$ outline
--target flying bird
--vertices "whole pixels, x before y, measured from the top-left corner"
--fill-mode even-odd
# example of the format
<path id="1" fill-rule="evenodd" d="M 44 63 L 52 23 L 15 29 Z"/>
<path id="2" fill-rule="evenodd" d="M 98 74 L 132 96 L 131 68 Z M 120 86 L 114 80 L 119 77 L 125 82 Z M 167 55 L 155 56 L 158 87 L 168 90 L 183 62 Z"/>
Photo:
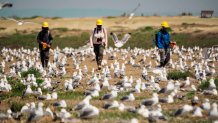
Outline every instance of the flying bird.
<path id="1" fill-rule="evenodd" d="M 6 3 L 0 3 L 0 9 L 6 8 L 10 8 L 14 5 L 13 4 L 8 2 Z"/>
<path id="2" fill-rule="evenodd" d="M 18 20 L 17 20 L 13 18 L 7 18 L 5 19 L 10 20 L 16 22 L 18 26 L 21 26 L 25 24 L 39 24 L 37 23 L 28 21 Z"/>
<path id="3" fill-rule="evenodd" d="M 129 19 L 132 19 L 135 14 L 135 13 L 137 10 L 141 5 L 139 1 L 140 0 L 137 0 L 138 2 L 137 6 L 135 7 L 129 15 Z"/>
<path id="4" fill-rule="evenodd" d="M 112 37 L 112 39 L 114 42 L 115 47 L 119 48 L 123 46 L 129 39 L 131 37 L 131 33 L 129 33 L 125 34 L 123 38 L 120 40 L 118 38 L 116 34 L 112 32 L 110 34 Z"/>

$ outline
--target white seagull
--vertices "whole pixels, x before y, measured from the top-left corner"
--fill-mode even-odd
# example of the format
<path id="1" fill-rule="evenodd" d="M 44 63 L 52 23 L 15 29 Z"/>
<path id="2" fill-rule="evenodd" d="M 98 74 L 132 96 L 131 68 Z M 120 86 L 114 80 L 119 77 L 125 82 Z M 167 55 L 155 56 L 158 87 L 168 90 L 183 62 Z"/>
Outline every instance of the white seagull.
<path id="1" fill-rule="evenodd" d="M 130 93 L 130 94 L 121 98 L 122 101 L 134 101 L 135 99 L 134 95 L 132 94 L 134 93 Z"/>
<path id="2" fill-rule="evenodd" d="M 118 101 L 115 100 L 112 102 L 104 104 L 103 108 L 108 109 L 114 108 L 118 108 L 120 106 L 118 102 Z"/>
<path id="3" fill-rule="evenodd" d="M 84 109 L 82 109 L 79 113 L 79 117 L 85 119 L 91 118 L 99 115 L 99 109 L 97 107 L 90 105 L 86 105 L 88 106 L 84 107 Z"/>
<path id="4" fill-rule="evenodd" d="M 193 110 L 194 108 L 191 106 L 186 104 L 186 106 L 185 104 L 182 108 L 178 109 L 175 113 L 175 116 L 178 116 L 184 114 Z"/>
<path id="5" fill-rule="evenodd" d="M 7 18 L 5 19 L 10 20 L 16 22 L 18 26 L 21 26 L 25 24 L 36 24 L 38 23 L 28 21 L 18 20 L 17 20 L 13 18 Z"/>
<path id="6" fill-rule="evenodd" d="M 205 101 L 201 106 L 202 109 L 209 111 L 211 107 L 210 104 L 209 99 L 206 98 Z"/>
<path id="7" fill-rule="evenodd" d="M 120 40 L 118 38 L 116 34 L 112 32 L 110 33 L 112 37 L 112 39 L 114 42 L 115 47 L 119 48 L 123 46 L 129 39 L 131 37 L 131 33 L 129 33 L 125 34 L 123 38 Z"/>
<path id="8" fill-rule="evenodd" d="M 152 106 L 158 103 L 159 101 L 158 94 L 157 93 L 153 93 L 152 96 L 152 98 L 150 99 L 146 99 L 141 102 L 142 105 L 148 106 Z"/>

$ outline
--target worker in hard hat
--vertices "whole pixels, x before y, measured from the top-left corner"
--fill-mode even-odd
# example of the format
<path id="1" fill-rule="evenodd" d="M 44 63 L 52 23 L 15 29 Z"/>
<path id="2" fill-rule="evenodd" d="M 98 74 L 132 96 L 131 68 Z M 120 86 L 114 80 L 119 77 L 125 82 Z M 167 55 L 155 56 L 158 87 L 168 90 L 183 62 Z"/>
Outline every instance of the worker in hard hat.
<path id="1" fill-rule="evenodd" d="M 157 37 L 156 42 L 156 46 L 158 47 L 160 56 L 160 66 L 158 67 L 165 67 L 165 65 L 169 62 L 170 58 L 170 34 L 168 32 L 169 25 L 168 24 L 166 21 L 163 21 L 161 24 L 161 28 L 159 32 L 157 34 L 156 39 Z"/>
<path id="2" fill-rule="evenodd" d="M 50 31 L 49 30 L 49 24 L 47 22 L 43 22 L 42 25 L 42 30 L 38 33 L 37 40 L 37 41 L 39 45 L 40 55 L 41 59 L 42 67 L 45 68 L 48 66 L 49 56 L 49 50 L 51 47 L 53 38 Z"/>
<path id="3" fill-rule="evenodd" d="M 94 47 L 95 58 L 97 63 L 98 69 L 99 70 L 101 70 L 101 61 L 102 63 L 104 49 L 107 48 L 108 44 L 108 38 L 106 29 L 101 25 L 103 25 L 103 21 L 100 19 L 99 18 L 96 22 L 96 27 L 94 28 L 92 33 L 90 37 L 90 41 L 91 47 Z"/>

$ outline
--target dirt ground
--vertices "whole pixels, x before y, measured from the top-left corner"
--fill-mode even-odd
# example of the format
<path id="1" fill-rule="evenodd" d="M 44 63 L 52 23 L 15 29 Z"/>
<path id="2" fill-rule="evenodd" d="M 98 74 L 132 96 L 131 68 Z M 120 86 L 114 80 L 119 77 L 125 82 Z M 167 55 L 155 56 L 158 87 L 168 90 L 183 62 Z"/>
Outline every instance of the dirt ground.
<path id="1" fill-rule="evenodd" d="M 175 112 L 178 108 L 183 106 L 185 104 L 191 104 L 191 100 L 190 98 L 186 98 L 183 100 L 175 100 L 175 102 L 171 104 L 161 104 L 165 115 L 169 115 L 168 118 L 169 118 L 166 122 L 182 122 L 182 118 L 186 118 L 184 122 L 191 122 L 196 120 L 199 121 L 208 121 L 207 112 L 204 112 L 204 116 L 200 118 L 196 118 L 191 116 L 191 114 L 176 118 L 172 117 Z M 67 60 L 67 64 L 66 68 L 67 74 L 62 77 L 63 78 L 52 78 L 52 82 L 59 81 L 62 83 L 58 86 L 57 92 L 64 91 L 64 89 L 63 85 L 65 80 L 71 78 L 72 75 L 74 71 L 78 71 L 73 67 L 73 62 L 71 57 L 70 56 Z M 95 118 L 88 120 L 83 120 L 79 119 L 74 116 L 75 120 L 78 120 L 75 122 L 88 123 L 94 123 L 99 122 L 108 123 L 112 122 L 117 123 L 126 123 L 130 120 L 123 120 L 122 117 L 112 118 L 100 116 L 99 118 Z M 0 108 L 1 106 L 1 111 L 6 111 L 10 106 L 11 102 L 15 101 L 15 100 L 19 101 L 23 103 L 32 102 L 41 102 L 34 97 L 32 96 L 27 98 L 22 99 L 21 97 L 14 97 L 1 101 Z M 134 94 L 137 99 L 133 102 L 121 102 L 125 104 L 125 105 L 134 107 L 139 105 L 142 100 L 145 99 L 150 98 L 153 91 L 149 90 L 146 90 L 140 93 Z M 126 65 L 126 75 L 129 76 L 133 76 L 134 82 L 139 78 L 141 78 L 141 74 L 142 68 L 138 67 L 134 67 L 130 65 Z M 99 108 L 101 113 L 106 113 L 104 114 L 112 113 L 110 112 L 115 113 L 120 112 L 116 109 L 104 110 L 102 107 L 107 101 L 97 99 L 93 99 L 92 101 L 91 99 L 91 104 L 98 107 Z M 91 88 L 91 86 L 86 84 L 86 82 L 91 78 L 90 73 L 88 73 L 88 76 L 84 76 L 79 87 L 75 89 L 75 91 L 80 92 L 84 92 L 85 89 L 90 88 Z M 92 68 L 96 68 L 96 64 L 94 60 L 93 62 L 93 57 L 87 57 L 86 56 L 85 61 L 81 62 L 80 66 L 82 69 L 84 65 L 87 65 L 89 72 Z M 71 109 L 78 103 L 82 100 L 79 98 L 77 99 L 66 99 L 66 100 L 68 107 L 67 109 L 73 114 L 77 113 Z M 109 80 L 109 84 L 113 85 L 119 81 L 121 79 L 115 78 L 113 76 L 113 70 L 111 70 L 112 79 Z M 49 107 L 54 111 L 55 111 L 54 106 L 53 108 L 52 104 L 57 101 L 42 101 L 45 105 Z M 199 97 L 200 101 L 200 102 L 199 106 L 204 100 L 205 96 L 200 92 L 196 92 L 195 95 Z M 155 60 L 150 58 L 151 57 L 147 57 L 145 66 L 150 61 L 152 61 L 152 66 L 155 67 Z M 212 101 L 210 102 L 215 102 L 218 100 L 217 96 L 208 96 L 206 97 Z M 53 122 L 51 118 L 45 118 L 47 117 L 40 119 L 39 122 Z M 198 81 L 193 78 L 191 78 L 191 83 L 195 85 L 196 85 L 197 88 L 199 85 Z M 173 54 L 172 58 L 174 62 L 177 62 L 179 58 L 177 54 Z M 144 123 L 149 121 L 147 119 L 139 116 L 140 123 Z M 115 62 L 113 61 L 115 60 L 107 60 L 109 56 L 108 54 L 103 58 L 108 61 L 108 65 Z M 135 60 L 137 64 L 141 60 L 143 55 L 139 55 Z M 115 58 L 119 63 L 123 63 L 125 61 L 120 59 L 119 58 L 119 57 Z M 166 84 L 165 80 L 160 82 L 161 87 L 164 87 Z M 8 72 L 9 70 L 9 66 L 14 62 L 11 62 L 6 65 L 8 69 L 5 71 Z M 180 91 L 179 94 L 183 95 L 187 95 L 188 92 L 186 92 Z M 162 98 L 166 97 L 167 94 L 159 94 L 159 97 Z M 128 53 L 127 62 L 130 58 L 132 53 Z M 51 63 L 53 57 L 51 53 L 51 57 L 50 61 Z M 213 62 L 217 67 L 218 63 L 218 62 Z M 17 122 L 15 121 L 10 121 L 6 120 L 5 122 Z M 202 60 L 200 59 L 195 60 L 199 62 Z M 149 72 L 149 76 L 153 74 Z M 218 67 L 217 68 L 216 66 L 216 71 L 218 71 Z M 147 82 L 148 81 L 142 80 L 143 82 Z M 120 97 L 116 99 L 118 100 L 122 97 Z M 118 51 L 117 55 L 120 55 Z M 193 53 L 196 55 L 199 53 Z M 2 62 L 2 56 L 0 59 Z M 159 121 L 161 122 L 165 122 L 166 121 Z M 84 97 L 81 94 L 82 98 Z M 181 83 L 184 81 L 180 81 Z M 218 74 L 214 75 L 217 76 Z M 105 91 L 108 92 L 110 91 Z"/>
<path id="2" fill-rule="evenodd" d="M 181 33 L 186 32 L 184 33 L 200 32 L 204 33 L 213 32 L 217 32 L 218 28 L 218 18 L 208 18 L 208 19 L 197 17 L 199 16 L 176 16 L 172 17 L 164 16 L 149 16 L 147 17 L 134 17 L 134 18 L 130 20 L 127 18 L 123 17 L 103 18 L 104 23 L 102 24 L 109 30 L 131 30 L 136 29 L 142 27 L 150 26 L 159 28 L 161 22 L 166 20 L 174 31 L 175 32 Z M 23 21 L 28 21 L 37 23 L 39 24 L 25 24 L 20 26 L 16 24 L 16 22 L 10 20 L 4 19 L 0 19 L 0 26 L 1 28 L 5 28 L 7 29 L 0 30 L 0 36 L 7 34 L 11 34 L 16 32 L 16 30 L 19 31 L 23 31 L 25 30 L 29 32 L 34 31 L 39 31 L 41 27 L 41 23 L 45 21 L 49 23 L 51 29 L 54 28 L 66 28 L 76 30 L 88 30 L 88 31 L 92 30 L 95 26 L 95 22 L 97 18 L 61 18 L 55 19 L 47 18 L 43 18 L 37 17 L 39 18 L 31 19 L 26 19 Z"/>

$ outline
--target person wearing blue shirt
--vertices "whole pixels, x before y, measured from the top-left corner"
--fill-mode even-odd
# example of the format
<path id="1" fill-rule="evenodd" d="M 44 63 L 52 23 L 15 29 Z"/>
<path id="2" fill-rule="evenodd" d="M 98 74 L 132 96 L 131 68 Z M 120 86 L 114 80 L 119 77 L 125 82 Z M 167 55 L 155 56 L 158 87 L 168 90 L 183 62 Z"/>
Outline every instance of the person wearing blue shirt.
<path id="1" fill-rule="evenodd" d="M 165 65 L 169 62 L 170 58 L 170 36 L 167 30 L 168 27 L 169 29 L 169 26 L 167 22 L 165 20 L 163 23 L 162 21 L 161 27 L 162 27 L 158 33 L 157 34 L 156 44 L 159 50 L 160 58 L 160 66 L 158 67 L 165 67 Z"/>

